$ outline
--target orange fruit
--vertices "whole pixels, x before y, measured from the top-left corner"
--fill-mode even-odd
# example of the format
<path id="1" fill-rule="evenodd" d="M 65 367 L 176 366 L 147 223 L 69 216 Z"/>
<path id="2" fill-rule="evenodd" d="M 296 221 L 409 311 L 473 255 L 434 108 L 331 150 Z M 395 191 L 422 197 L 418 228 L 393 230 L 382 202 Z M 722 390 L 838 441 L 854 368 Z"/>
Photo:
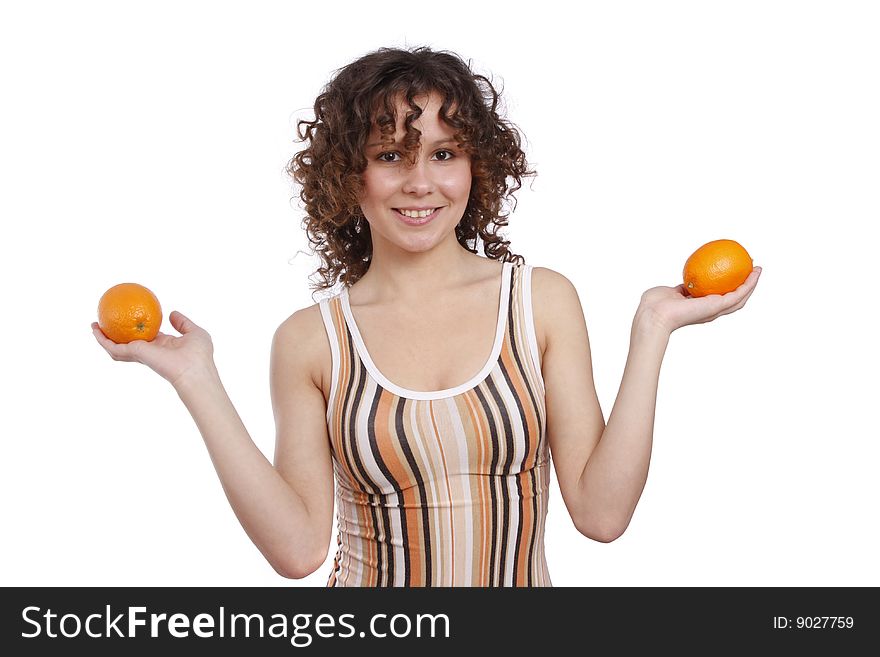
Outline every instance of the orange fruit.
<path id="1" fill-rule="evenodd" d="M 154 293 L 144 286 L 134 283 L 122 283 L 109 288 L 98 301 L 98 323 L 101 330 L 109 339 L 118 344 L 128 343 L 135 340 L 153 341 L 159 331 L 162 320 L 162 312 L 158 299 Z"/>
<path id="2" fill-rule="evenodd" d="M 683 272 L 684 289 L 693 297 L 701 297 L 713 294 L 723 295 L 736 289 L 742 284 L 753 270 L 753 261 L 745 248 L 735 241 L 727 239 L 721 239 L 706 243 L 697 249 L 686 261 Z"/>

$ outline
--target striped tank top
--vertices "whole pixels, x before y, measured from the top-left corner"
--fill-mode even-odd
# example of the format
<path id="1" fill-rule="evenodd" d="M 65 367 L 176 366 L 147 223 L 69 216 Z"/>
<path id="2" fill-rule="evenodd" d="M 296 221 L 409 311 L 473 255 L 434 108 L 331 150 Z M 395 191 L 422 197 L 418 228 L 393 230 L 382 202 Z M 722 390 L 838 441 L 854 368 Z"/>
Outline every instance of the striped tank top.
<path id="1" fill-rule="evenodd" d="M 326 586 L 552 586 L 545 559 L 544 532 L 548 497 L 550 456 L 546 436 L 544 388 L 531 303 L 531 266 L 504 262 L 496 330 L 491 356 L 477 375 L 457 387 L 438 391 L 411 391 L 390 382 L 374 365 L 354 320 L 346 289 L 319 304 L 331 347 L 332 373 L 327 419 L 336 487 L 337 551 Z"/>

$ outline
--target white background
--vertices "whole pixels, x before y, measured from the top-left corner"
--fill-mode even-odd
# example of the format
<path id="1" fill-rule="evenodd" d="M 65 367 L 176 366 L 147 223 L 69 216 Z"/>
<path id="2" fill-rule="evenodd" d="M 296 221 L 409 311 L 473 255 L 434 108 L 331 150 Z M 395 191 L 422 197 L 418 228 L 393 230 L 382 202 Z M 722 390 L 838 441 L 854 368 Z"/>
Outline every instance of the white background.
<path id="1" fill-rule="evenodd" d="M 269 347 L 274 330 L 293 311 L 312 304 L 307 278 L 318 262 L 308 254 L 300 204 L 283 168 L 296 149 L 295 128 L 335 69 L 378 47 L 428 45 L 457 52 L 503 89 L 505 112 L 526 136 L 525 149 L 539 176 L 521 190 L 507 236 L 528 263 L 564 273 L 578 288 L 590 332 L 596 385 L 606 421 L 615 401 L 627 354 L 631 318 L 644 289 L 678 284 L 686 256 L 709 239 L 731 238 L 744 245 L 764 271 L 756 291 L 743 311 L 673 333 L 660 375 L 651 472 L 627 533 L 611 544 L 593 542 L 576 532 L 553 480 L 545 544 L 555 586 L 880 585 L 878 512 L 876 225 L 880 216 L 880 14 L 871 2 L 763 2 L 626 2 L 573 4 L 565 2 L 327 3 L 131 2 L 23 3 L 0 14 L 3 102 L 0 106 L 3 320 L 0 324 L 3 540 L 0 579 L 4 585 L 325 585 L 337 531 L 324 567 L 302 581 L 280 579 L 249 540 L 230 508 L 196 426 L 170 385 L 144 366 L 112 361 L 91 336 L 99 296 L 113 284 L 134 280 L 156 291 L 166 316 L 177 308 L 211 332 L 224 385 L 255 442 L 271 460 L 275 433 L 268 386 Z"/>

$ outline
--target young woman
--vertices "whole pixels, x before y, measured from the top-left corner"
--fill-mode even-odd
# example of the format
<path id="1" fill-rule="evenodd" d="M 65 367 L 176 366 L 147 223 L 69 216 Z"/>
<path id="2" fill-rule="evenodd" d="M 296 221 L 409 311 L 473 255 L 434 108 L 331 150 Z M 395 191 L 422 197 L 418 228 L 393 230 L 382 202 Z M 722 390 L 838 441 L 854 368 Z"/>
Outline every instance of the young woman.
<path id="1" fill-rule="evenodd" d="M 115 360 L 140 361 L 171 382 L 200 429 L 228 499 L 246 532 L 279 575 L 300 579 L 320 568 L 328 554 L 336 499 L 337 547 L 327 586 L 551 586 L 543 543 L 551 460 L 572 522 L 586 538 L 611 542 L 626 529 L 647 479 L 659 372 L 670 334 L 681 326 L 709 321 L 742 308 L 757 284 L 758 268 L 734 293 L 689 299 L 681 287 L 654 287 L 643 294 L 630 330 L 630 350 L 618 396 L 606 427 L 593 382 L 588 334 L 577 292 L 568 279 L 551 269 L 526 265 L 496 231 L 507 224 L 501 203 L 518 189 L 529 172 L 517 129 L 497 114 L 498 94 L 488 79 L 474 74 L 456 54 L 419 48 L 375 50 L 340 70 L 315 102 L 315 120 L 299 122 L 306 146 L 289 164 L 308 214 L 303 224 L 322 261 L 320 290 L 341 282 L 343 290 L 293 314 L 276 329 L 271 352 L 271 392 L 277 430 L 274 467 L 253 443 L 220 382 L 209 333 L 175 310 L 169 318 L 180 337 L 160 333 L 154 341 L 113 344 L 93 325 L 96 338 Z"/>

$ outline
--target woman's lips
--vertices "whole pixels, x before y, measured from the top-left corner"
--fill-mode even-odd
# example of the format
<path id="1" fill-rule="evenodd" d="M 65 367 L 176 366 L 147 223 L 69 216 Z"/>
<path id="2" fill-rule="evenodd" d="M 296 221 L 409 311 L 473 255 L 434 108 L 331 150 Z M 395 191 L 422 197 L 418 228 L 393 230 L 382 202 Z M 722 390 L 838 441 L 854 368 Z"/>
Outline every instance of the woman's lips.
<path id="1" fill-rule="evenodd" d="M 394 212 L 397 217 L 406 224 L 412 226 L 418 226 L 423 225 L 433 220 L 439 213 L 442 207 L 435 209 L 433 212 L 425 217 L 409 217 L 403 214 L 394 208 Z"/>

